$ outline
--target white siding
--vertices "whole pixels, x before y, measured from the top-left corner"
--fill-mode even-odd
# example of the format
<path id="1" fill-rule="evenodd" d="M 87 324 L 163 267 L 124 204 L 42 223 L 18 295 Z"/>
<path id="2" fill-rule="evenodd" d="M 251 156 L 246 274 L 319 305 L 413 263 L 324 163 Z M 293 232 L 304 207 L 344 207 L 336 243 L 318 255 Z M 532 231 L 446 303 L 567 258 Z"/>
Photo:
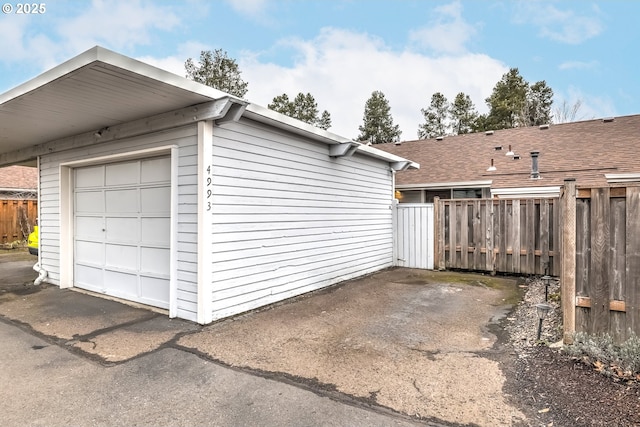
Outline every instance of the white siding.
<path id="1" fill-rule="evenodd" d="M 281 300 L 393 265 L 392 175 L 387 163 L 356 154 L 349 158 L 330 158 L 328 145 L 308 141 L 247 120 L 214 128 L 213 165 L 213 206 L 210 216 L 212 223 L 213 319 L 221 318 Z"/>
<path id="2" fill-rule="evenodd" d="M 196 321 L 196 311 L 197 269 L 195 247 L 197 236 L 197 128 L 195 124 L 176 129 L 115 141 L 44 155 L 40 158 L 41 191 L 40 218 L 40 249 L 43 267 L 49 272 L 49 283 L 60 285 L 60 259 L 59 255 L 60 229 L 60 164 L 62 163 L 176 144 L 179 148 L 178 173 L 178 240 L 177 257 L 178 317 Z"/>

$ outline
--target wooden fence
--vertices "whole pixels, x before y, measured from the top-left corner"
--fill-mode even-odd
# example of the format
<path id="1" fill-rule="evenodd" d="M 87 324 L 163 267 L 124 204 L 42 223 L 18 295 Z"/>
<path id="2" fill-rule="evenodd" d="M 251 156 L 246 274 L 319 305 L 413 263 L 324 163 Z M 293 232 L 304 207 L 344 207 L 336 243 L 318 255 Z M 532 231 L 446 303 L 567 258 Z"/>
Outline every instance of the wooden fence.
<path id="1" fill-rule="evenodd" d="M 26 240 L 29 234 L 33 229 L 37 216 L 37 200 L 0 200 L 0 244 Z"/>
<path id="2" fill-rule="evenodd" d="M 565 185 L 561 200 L 566 209 L 563 231 L 563 254 L 562 287 L 565 342 L 571 342 L 574 330 L 593 334 L 608 333 L 618 342 L 627 338 L 629 329 L 640 336 L 640 186 L 593 188 L 576 188 L 575 182 L 568 180 Z"/>
<path id="3" fill-rule="evenodd" d="M 559 233 L 560 227 L 560 211 L 557 198 L 539 199 L 466 199 L 440 200 L 436 198 L 434 215 L 435 227 L 435 264 L 438 269 L 459 269 L 519 274 L 544 274 L 559 275 L 561 270 Z"/>

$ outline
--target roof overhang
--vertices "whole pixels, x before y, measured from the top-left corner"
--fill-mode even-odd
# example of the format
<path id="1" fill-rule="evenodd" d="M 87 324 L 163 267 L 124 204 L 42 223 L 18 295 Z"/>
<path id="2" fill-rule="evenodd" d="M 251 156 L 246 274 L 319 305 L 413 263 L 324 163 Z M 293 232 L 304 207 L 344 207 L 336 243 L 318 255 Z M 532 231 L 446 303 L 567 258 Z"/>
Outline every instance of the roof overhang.
<path id="1" fill-rule="evenodd" d="M 217 90 L 100 47 L 95 47 L 66 62 L 0 95 L 0 155 L 91 131 L 109 128 L 138 119 L 230 96 Z"/>
<path id="2" fill-rule="evenodd" d="M 422 189 L 431 190 L 435 190 L 457 188 L 487 188 L 492 186 L 492 180 L 479 180 L 477 181 L 469 181 L 447 182 L 436 183 L 420 184 L 396 184 L 396 190 L 418 190 Z"/>
<path id="3" fill-rule="evenodd" d="M 491 190 L 491 196 L 497 198 L 540 198 L 559 197 L 560 193 L 560 186 L 547 186 L 545 187 L 529 187 L 507 188 L 499 188 Z"/>
<path id="4" fill-rule="evenodd" d="M 329 151 L 333 157 L 351 156 L 356 152 L 388 162 L 392 170 L 419 168 L 418 164 L 315 127 L 263 107 L 253 104 L 210 87 L 97 46 L 0 95 L 0 166 L 28 162 L 47 152 L 75 147 L 82 138 L 82 144 L 103 143 L 113 139 L 159 130 L 197 120 L 215 120 L 220 123 L 245 117 L 330 145 L 342 145 Z"/>

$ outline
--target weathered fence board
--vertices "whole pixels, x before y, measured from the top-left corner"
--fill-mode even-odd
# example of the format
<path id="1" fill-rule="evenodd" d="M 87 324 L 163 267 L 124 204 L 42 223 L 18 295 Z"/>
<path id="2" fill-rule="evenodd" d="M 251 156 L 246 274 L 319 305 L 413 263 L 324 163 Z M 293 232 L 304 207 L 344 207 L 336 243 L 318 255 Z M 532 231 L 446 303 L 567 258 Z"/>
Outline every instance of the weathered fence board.
<path id="1" fill-rule="evenodd" d="M 440 212 L 436 226 L 436 264 L 440 268 L 457 269 L 524 274 L 560 274 L 559 246 L 560 238 L 553 233 L 559 233 L 560 213 L 557 198 L 524 200 L 514 199 L 469 199 L 435 200 L 436 210 Z"/>
<path id="2" fill-rule="evenodd" d="M 17 241 L 22 241 L 27 239 L 28 235 L 33 229 L 37 216 L 37 200 L 0 200 L 0 243 L 9 243 Z"/>
<path id="3" fill-rule="evenodd" d="M 575 312 L 575 331 L 593 334 L 608 333 L 618 342 L 627 338 L 630 330 L 640 336 L 640 186 L 591 188 L 579 188 L 575 197 L 570 196 L 565 185 L 562 197 L 564 203 L 575 206 L 575 229 L 564 228 L 564 240 L 575 246 L 563 249 L 575 252 L 575 263 L 564 259 L 563 276 L 563 305 L 565 332 L 565 342 L 570 342 L 573 331 L 570 315 Z M 575 288 L 573 293 L 570 281 L 572 272 L 575 276 Z M 575 293 L 575 298 L 565 297 Z"/>

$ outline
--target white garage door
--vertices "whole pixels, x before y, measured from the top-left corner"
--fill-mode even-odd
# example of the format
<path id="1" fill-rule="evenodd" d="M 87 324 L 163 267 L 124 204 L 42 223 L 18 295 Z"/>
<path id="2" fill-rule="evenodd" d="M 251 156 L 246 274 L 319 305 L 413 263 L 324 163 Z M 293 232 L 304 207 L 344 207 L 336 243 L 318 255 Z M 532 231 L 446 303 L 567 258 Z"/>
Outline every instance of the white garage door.
<path id="1" fill-rule="evenodd" d="M 170 157 L 157 158 L 78 168 L 74 172 L 74 286 L 81 288 L 162 308 L 169 308 L 170 254 Z"/>

